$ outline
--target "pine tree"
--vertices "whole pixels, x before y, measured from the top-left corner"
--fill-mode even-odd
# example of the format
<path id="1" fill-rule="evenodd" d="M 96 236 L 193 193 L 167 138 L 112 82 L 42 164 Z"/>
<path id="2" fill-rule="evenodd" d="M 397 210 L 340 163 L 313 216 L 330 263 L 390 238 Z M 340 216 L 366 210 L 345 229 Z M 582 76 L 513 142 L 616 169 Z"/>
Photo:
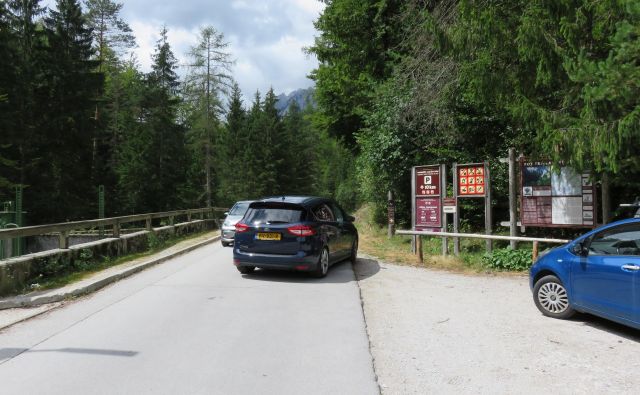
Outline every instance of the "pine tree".
<path id="1" fill-rule="evenodd" d="M 42 138 L 44 132 L 40 126 L 44 121 L 41 106 L 41 89 L 45 85 L 42 78 L 44 39 L 42 29 L 38 28 L 39 18 L 44 12 L 39 0 L 24 1 L 20 0 L 3 1 L 4 37 L 0 40 L 5 51 L 0 61 L 5 68 L 2 72 L 4 81 L 0 89 L 5 96 L 6 101 L 0 105 L 2 112 L 1 118 L 5 119 L 0 139 L 5 165 L 2 171 L 4 177 L 12 184 L 19 184 L 25 187 L 25 206 L 29 207 L 30 218 L 38 218 L 30 207 L 44 198 L 32 192 L 32 186 L 36 184 L 39 175 L 35 165 L 47 147 Z"/>
<path id="2" fill-rule="evenodd" d="M 285 159 L 288 170 L 288 178 L 283 186 L 283 190 L 287 193 L 310 194 L 314 193 L 314 177 L 317 172 L 317 155 L 316 148 L 319 144 L 317 139 L 313 139 L 311 126 L 310 122 L 305 118 L 305 114 L 301 110 L 297 103 L 294 100 L 290 105 L 282 121 L 283 125 L 283 146 L 286 147 L 285 155 Z"/>
<path id="3" fill-rule="evenodd" d="M 288 183 L 290 171 L 286 159 L 288 146 L 283 145 L 286 143 L 283 138 L 283 130 L 280 118 L 276 108 L 277 98 L 272 87 L 267 93 L 265 97 L 261 119 L 263 143 L 263 155 L 260 157 L 262 160 L 260 177 L 264 184 L 264 193 L 268 195 L 280 195 L 284 193 L 283 188 L 284 184 Z"/>
<path id="4" fill-rule="evenodd" d="M 244 178 L 239 176 L 239 171 L 244 168 L 244 159 L 242 154 L 245 148 L 249 143 L 247 134 L 247 115 L 242 102 L 242 95 L 238 84 L 234 82 L 230 99 L 229 106 L 226 117 L 226 123 L 218 152 L 224 165 L 220 167 L 219 178 L 219 201 L 223 204 L 232 204 L 234 201 L 247 199 L 248 193 Z"/>
<path id="5" fill-rule="evenodd" d="M 178 191 L 185 178 L 185 151 L 184 128 L 177 123 L 177 112 L 180 102 L 176 91 L 179 84 L 176 72 L 177 62 L 168 42 L 166 26 L 161 32 L 153 58 L 152 70 L 146 77 L 139 103 L 139 121 L 132 133 L 127 133 L 127 137 L 122 146 L 118 170 L 120 177 L 120 186 L 125 194 L 126 207 L 131 211 L 163 211 L 177 208 L 180 204 Z"/>
<path id="6" fill-rule="evenodd" d="M 95 127 L 93 116 L 95 106 L 96 92 L 100 92 L 103 82 L 101 76 L 95 72 L 98 61 L 92 60 L 93 53 L 91 29 L 87 27 L 80 5 L 77 0 L 57 0 L 57 10 L 51 10 L 45 20 L 48 48 L 46 56 L 48 66 L 45 70 L 45 78 L 47 83 L 46 134 L 46 142 L 50 145 L 43 155 L 43 160 L 38 164 L 41 174 L 46 175 L 46 179 L 40 179 L 35 188 L 37 192 L 49 198 L 42 203 L 50 205 L 50 201 L 56 201 L 55 205 L 48 207 L 50 216 L 48 220 L 62 220 L 74 217 L 95 217 L 96 211 L 95 199 L 96 187 L 92 179 Z M 37 207 L 43 211 L 46 207 Z"/>
<path id="7" fill-rule="evenodd" d="M 87 9 L 87 15 L 88 25 L 92 28 L 97 55 L 100 62 L 100 71 L 103 71 L 103 65 L 117 63 L 118 57 L 128 50 L 135 46 L 135 38 L 129 25 L 119 15 L 124 4 L 110 0 L 85 0 L 85 4 Z"/>

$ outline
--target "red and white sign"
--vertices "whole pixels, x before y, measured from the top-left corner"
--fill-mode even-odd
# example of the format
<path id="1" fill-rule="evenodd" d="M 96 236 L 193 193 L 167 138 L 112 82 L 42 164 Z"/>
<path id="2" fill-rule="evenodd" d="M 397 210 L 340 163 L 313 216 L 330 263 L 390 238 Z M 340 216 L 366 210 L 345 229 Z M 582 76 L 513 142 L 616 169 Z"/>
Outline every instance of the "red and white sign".
<path id="1" fill-rule="evenodd" d="M 441 217 L 441 201 L 439 197 L 416 197 L 416 222 L 415 226 L 416 230 L 422 230 L 425 228 L 439 228 L 442 226 Z"/>
<path id="2" fill-rule="evenodd" d="M 414 189 L 412 194 L 413 204 L 413 228 L 417 230 L 433 230 L 442 227 L 442 211 L 441 180 L 443 168 L 440 164 L 431 166 L 418 166 L 413 168 L 413 179 Z"/>
<path id="3" fill-rule="evenodd" d="M 458 196 L 463 197 L 486 197 L 486 172 L 483 164 L 473 164 L 471 165 L 460 165 L 457 167 L 458 191 Z"/>
<path id="4" fill-rule="evenodd" d="M 416 189 L 415 193 L 416 197 L 425 196 L 440 196 L 440 169 L 438 165 L 434 167 L 416 167 L 415 171 L 416 183 L 415 181 Z"/>

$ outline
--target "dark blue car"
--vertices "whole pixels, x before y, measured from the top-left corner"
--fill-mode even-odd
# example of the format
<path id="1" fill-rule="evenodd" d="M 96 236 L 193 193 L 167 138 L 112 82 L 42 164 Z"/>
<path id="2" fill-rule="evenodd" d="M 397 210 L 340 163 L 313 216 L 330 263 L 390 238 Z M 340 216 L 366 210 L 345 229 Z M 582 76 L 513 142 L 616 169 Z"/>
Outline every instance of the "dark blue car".
<path id="1" fill-rule="evenodd" d="M 283 196 L 263 199 L 252 203 L 241 221 L 236 224 L 233 254 L 233 261 L 240 273 L 249 274 L 256 268 L 278 269 L 309 272 L 318 277 L 325 277 L 331 265 L 345 259 L 355 261 L 358 245 L 358 233 L 353 223 L 354 218 L 350 216 L 334 201 L 326 198 L 299 196 Z"/>
<path id="2" fill-rule="evenodd" d="M 544 315 L 557 318 L 568 318 L 576 311 L 588 313 L 640 329 L 640 219 L 630 219 L 612 223 L 596 229 L 563 246 L 551 250 L 539 258 L 530 271 L 530 285 L 532 289 L 535 304 Z"/>

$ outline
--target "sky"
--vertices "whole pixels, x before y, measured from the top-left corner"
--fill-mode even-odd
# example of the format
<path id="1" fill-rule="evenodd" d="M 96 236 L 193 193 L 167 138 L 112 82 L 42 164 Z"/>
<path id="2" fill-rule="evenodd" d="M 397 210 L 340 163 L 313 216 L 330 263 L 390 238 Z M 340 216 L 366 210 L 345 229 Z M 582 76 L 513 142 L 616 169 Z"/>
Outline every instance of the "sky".
<path id="1" fill-rule="evenodd" d="M 246 100 L 250 100 L 258 89 L 263 95 L 272 86 L 276 94 L 287 93 L 299 88 L 306 88 L 314 84 L 306 76 L 318 65 L 314 56 L 303 53 L 303 48 L 312 44 L 316 31 L 312 25 L 324 8 L 324 3 L 317 0 L 114 0 L 124 4 L 120 15 L 131 27 L 136 38 L 138 47 L 134 50 L 143 71 L 150 70 L 151 57 L 162 26 L 166 25 L 168 29 L 168 39 L 174 53 L 182 65 L 187 64 L 186 52 L 196 44 L 199 30 L 202 26 L 210 25 L 222 32 L 229 43 L 229 51 L 234 60 L 233 75 L 240 87 Z M 43 0 L 41 4 L 54 8 L 56 0 Z"/>

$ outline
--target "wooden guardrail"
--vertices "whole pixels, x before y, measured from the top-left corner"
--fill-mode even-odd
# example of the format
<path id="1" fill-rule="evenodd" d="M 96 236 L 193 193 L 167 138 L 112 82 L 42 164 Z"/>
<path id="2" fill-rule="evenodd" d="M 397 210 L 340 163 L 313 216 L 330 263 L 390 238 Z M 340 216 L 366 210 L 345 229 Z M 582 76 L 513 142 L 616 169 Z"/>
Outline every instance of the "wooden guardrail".
<path id="1" fill-rule="evenodd" d="M 205 208 L 171 211 L 167 212 L 150 213 L 90 220 L 79 221 L 6 229 L 0 229 L 0 240 L 10 239 L 20 237 L 34 236 L 52 233 L 59 233 L 59 249 L 65 249 L 69 248 L 69 233 L 76 230 L 97 227 L 111 226 L 113 237 L 120 237 L 120 229 L 122 224 L 145 221 L 147 231 L 152 229 L 152 220 L 157 219 L 169 218 L 169 225 L 173 226 L 175 222 L 175 217 L 185 215 L 190 222 L 194 216 L 200 216 L 200 219 L 204 219 L 208 215 L 212 215 L 216 212 L 223 212 L 228 210 L 227 208 L 213 207 Z"/>
<path id="2" fill-rule="evenodd" d="M 402 235 L 444 237 L 461 238 L 473 238 L 489 240 L 501 240 L 512 241 L 531 242 L 533 243 L 532 256 L 534 263 L 538 255 L 538 243 L 563 244 L 567 243 L 571 240 L 563 239 L 539 238 L 512 236 L 491 235 L 481 234 L 470 234 L 464 233 L 442 232 L 422 231 L 404 230 L 398 230 L 394 233 Z M 417 251 L 421 264 L 423 260 L 421 242 L 418 243 Z"/>

